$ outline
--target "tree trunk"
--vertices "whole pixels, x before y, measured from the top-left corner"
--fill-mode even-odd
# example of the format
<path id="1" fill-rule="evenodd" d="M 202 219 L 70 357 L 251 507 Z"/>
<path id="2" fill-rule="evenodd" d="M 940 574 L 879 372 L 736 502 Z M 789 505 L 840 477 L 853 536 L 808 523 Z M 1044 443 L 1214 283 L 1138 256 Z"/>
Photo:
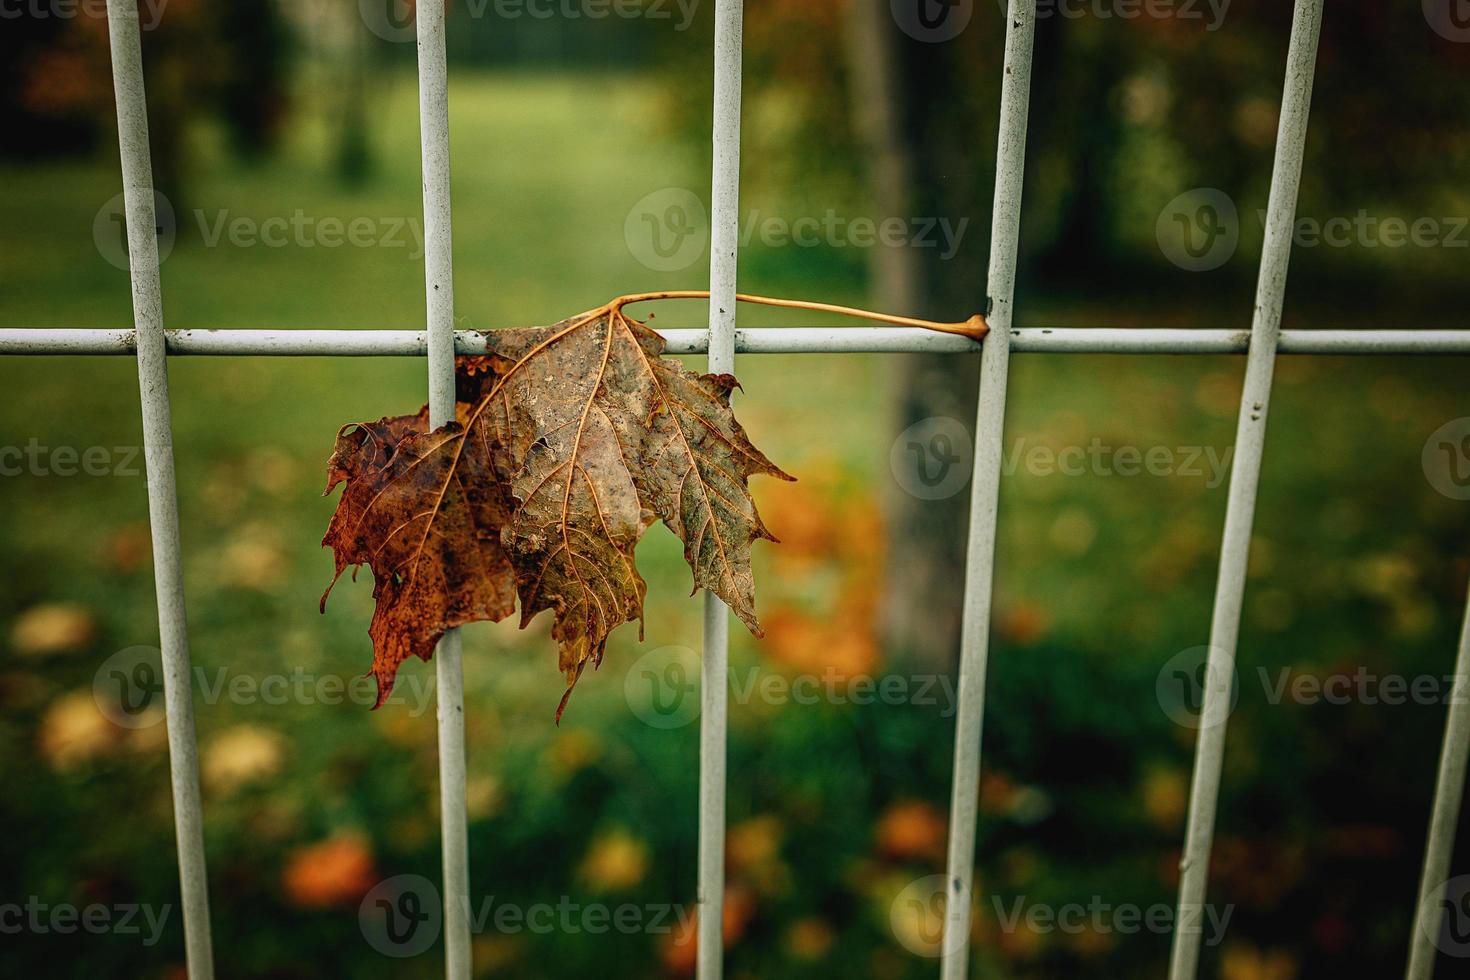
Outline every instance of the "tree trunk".
<path id="1" fill-rule="evenodd" d="M 951 670 L 958 659 L 965 540 L 968 517 L 968 482 L 944 500 L 918 499 L 891 478 L 885 482 L 884 502 L 888 540 L 880 629 L 885 653 L 898 669 L 939 672 Z M 887 0 L 851 0 L 847 14 L 846 46 L 854 124 L 868 164 L 868 183 L 877 218 L 899 217 L 907 219 L 944 215 L 932 158 L 914 136 L 914 124 L 935 108 L 906 85 L 903 53 Z M 876 246 L 870 253 L 871 300 L 880 308 L 915 315 L 955 320 L 981 310 L 956 307 L 974 292 L 974 284 L 954 281 L 965 275 L 960 264 L 941 261 L 934 248 Z M 894 366 L 891 438 L 924 419 L 954 418 L 972 432 L 978 380 L 977 359 L 961 355 L 904 355 L 887 362 Z M 971 466 L 967 453 L 957 465 Z"/>

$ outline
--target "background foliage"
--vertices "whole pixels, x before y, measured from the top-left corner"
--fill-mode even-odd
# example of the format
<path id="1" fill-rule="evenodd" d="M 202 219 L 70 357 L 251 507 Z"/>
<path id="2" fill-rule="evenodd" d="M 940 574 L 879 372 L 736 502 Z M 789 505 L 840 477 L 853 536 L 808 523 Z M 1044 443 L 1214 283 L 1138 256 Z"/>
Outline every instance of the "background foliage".
<path id="1" fill-rule="evenodd" d="M 1470 412 L 1464 358 L 1287 358 L 1280 363 L 1242 637 L 1240 703 L 1232 719 L 1210 900 L 1236 910 L 1225 943 L 1208 949 L 1205 975 L 1241 980 L 1393 975 L 1403 962 L 1443 707 L 1272 703 L 1259 677 L 1448 673 L 1465 596 L 1470 512 L 1425 481 L 1419 454 L 1431 431 Z M 1197 476 L 1043 475 L 1021 464 L 1005 478 L 982 798 L 976 975 L 1012 978 L 1162 976 L 1168 936 L 1003 930 L 988 901 L 1172 903 L 1194 738 L 1155 699 L 1159 666 L 1206 639 L 1225 489 Z M 416 249 L 209 246 L 197 215 L 414 218 L 420 207 L 412 47 L 372 38 L 346 0 L 280 7 L 173 0 L 145 44 L 160 180 L 182 219 L 162 277 L 172 327 L 420 327 L 423 281 Z M 1019 325 L 1246 325 L 1257 258 L 1286 36 L 1286 5 L 1236 0 L 1218 32 L 1175 22 L 1056 17 L 1041 22 Z M 629 208 L 660 188 L 707 186 L 709 3 L 685 33 L 657 21 L 497 21 L 457 7 L 451 98 L 458 308 L 466 328 L 549 321 L 638 288 L 699 287 L 702 267 L 662 274 L 640 266 L 623 237 Z M 157 643 L 143 478 L 25 474 L 0 478 L 0 553 L 11 572 L 0 595 L 0 901 L 177 903 L 164 725 L 118 730 L 97 711 L 90 692 L 99 664 L 117 650 Z M 433 704 L 277 703 L 197 694 L 216 949 L 226 976 L 437 976 L 439 954 L 389 961 L 362 940 L 358 902 L 384 876 L 438 873 Z M 472 876 L 477 894 L 505 902 L 690 903 L 695 879 L 697 728 L 651 729 L 628 708 L 623 683 L 645 649 L 699 645 L 699 609 L 671 536 L 647 542 L 648 642 L 622 631 L 558 730 L 551 723 L 559 677 L 547 636 L 488 626 L 466 632 Z M 942 705 L 765 704 L 732 705 L 728 944 L 732 977 L 933 975 L 890 928 L 890 904 L 909 881 L 942 870 L 953 721 Z M 419 406 L 423 365 L 411 359 L 176 359 L 171 368 L 193 658 L 207 679 L 354 678 L 368 663 L 368 586 L 343 587 L 325 618 L 315 608 L 332 562 L 316 545 L 333 503 L 316 495 L 335 426 Z M 898 654 L 878 637 L 890 529 L 884 515 L 902 357 L 744 357 L 738 412 L 753 438 L 801 483 L 755 487 L 780 546 L 757 549 L 764 642 L 736 635 L 736 670 L 778 675 L 883 673 Z M 10 133 L 0 171 L 0 323 L 6 326 L 116 326 L 130 322 L 127 277 L 99 251 L 93 220 L 119 189 L 104 35 L 93 21 L 8 20 L 0 104 Z M 1430 32 L 1416 6 L 1329 3 L 1302 214 L 1464 215 L 1468 47 Z M 781 216 L 874 213 L 850 117 L 840 2 L 750 3 L 744 208 Z M 1243 363 L 1230 358 L 1017 357 L 1006 446 L 1230 447 Z M 971 219 L 960 256 L 931 270 L 934 302 L 967 314 L 982 292 L 993 162 L 1000 15 L 984 2 L 963 37 L 939 48 L 901 44 L 905 84 L 928 99 L 908 121 L 924 159 L 920 213 Z M 1297 249 L 1288 299 L 1287 326 L 1463 326 L 1464 250 Z M 140 442 L 134 367 L 126 358 L 37 359 L 0 360 L 0 444 L 123 448 Z M 487 976 L 688 975 L 691 948 L 668 935 L 502 934 L 478 935 L 475 962 Z M 7 934 L 5 960 L 17 974 L 179 976 L 183 933 L 176 913 L 156 948 L 124 935 Z M 1219 271 L 1183 273 L 1159 254 L 1153 224 L 1165 201 L 1200 184 L 1222 188 L 1240 204 L 1242 247 Z M 744 289 L 863 302 L 871 257 L 854 248 L 773 248 L 757 241 L 741 254 Z M 660 311 L 665 326 L 700 323 L 702 309 Z M 743 323 L 790 322 L 749 310 Z"/>

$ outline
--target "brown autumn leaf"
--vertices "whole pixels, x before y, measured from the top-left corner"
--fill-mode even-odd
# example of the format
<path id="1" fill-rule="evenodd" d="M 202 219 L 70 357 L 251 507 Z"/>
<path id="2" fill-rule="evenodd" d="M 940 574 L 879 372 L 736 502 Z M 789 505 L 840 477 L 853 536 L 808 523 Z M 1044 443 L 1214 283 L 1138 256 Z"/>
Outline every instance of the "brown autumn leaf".
<path id="1" fill-rule="evenodd" d="M 340 432 L 328 468 L 327 494 L 339 483 L 346 484 L 322 544 L 334 549 L 337 570 L 321 601 L 323 611 L 332 587 L 348 566 L 368 565 L 374 576 L 375 611 L 369 630 L 374 645 L 373 672 L 377 681 L 379 706 L 390 695 L 399 665 L 413 655 L 427 662 L 446 630 L 475 621 L 504 619 L 515 607 L 515 577 L 501 542 L 501 531 L 510 518 L 511 505 L 504 488 L 482 456 L 460 460 L 463 428 L 455 424 L 429 433 L 426 409 L 415 415 L 345 426 Z"/>
<path id="2" fill-rule="evenodd" d="M 370 631 L 380 704 L 390 693 L 398 666 L 411 655 L 427 660 L 446 630 L 473 621 L 503 619 L 520 599 L 522 626 L 549 608 L 569 693 L 588 663 L 600 664 L 609 633 L 622 623 L 641 618 L 646 586 L 634 563 L 634 551 L 646 528 L 659 518 L 682 539 L 697 589 L 716 593 L 759 636 L 749 544 L 759 538 L 774 540 L 757 513 L 746 483 L 757 472 L 792 480 L 752 445 L 730 410 L 733 376 L 695 374 L 663 356 L 665 341 L 616 302 L 551 327 L 496 331 L 488 336 L 489 357 L 464 359 L 459 364 L 459 420 L 429 433 L 426 413 L 344 428 L 329 466 L 328 492 L 340 482 L 346 486 L 323 543 L 335 551 L 338 577 L 348 565 L 368 565 L 373 572 L 377 605 Z"/>
<path id="3" fill-rule="evenodd" d="M 759 473 L 792 480 L 752 445 L 730 410 L 733 376 L 692 374 L 664 356 L 664 338 L 622 311 L 626 305 L 660 299 L 709 299 L 708 291 L 681 291 L 626 296 L 551 327 L 497 331 L 487 336 L 487 355 L 458 361 L 456 421 L 430 432 L 427 411 L 339 429 L 325 493 L 346 484 L 323 542 L 336 554 L 335 583 L 347 566 L 368 565 L 374 576 L 373 668 L 380 706 L 390 695 L 399 666 L 411 655 L 428 661 L 445 631 L 471 622 L 504 619 L 520 602 L 523 627 L 541 611 L 551 609 L 567 688 L 556 717 L 588 662 L 599 665 L 611 630 L 642 615 L 646 586 L 634 563 L 634 551 L 647 526 L 660 519 L 683 540 L 696 591 L 706 588 L 724 601 L 758 637 L 749 544 L 760 537 L 773 540 L 748 493 L 748 477 Z M 967 336 L 979 342 L 989 330 L 982 315 L 946 324 L 817 303 L 738 295 L 741 302 L 820 311 Z"/>

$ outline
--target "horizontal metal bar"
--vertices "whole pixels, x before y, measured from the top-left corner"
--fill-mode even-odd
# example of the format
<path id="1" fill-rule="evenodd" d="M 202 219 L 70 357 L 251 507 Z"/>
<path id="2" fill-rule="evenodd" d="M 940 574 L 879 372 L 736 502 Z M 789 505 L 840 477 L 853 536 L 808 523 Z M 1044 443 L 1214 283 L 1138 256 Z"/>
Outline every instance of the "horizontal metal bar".
<path id="1" fill-rule="evenodd" d="M 365 329 L 303 330 L 187 329 L 165 331 L 168 354 L 195 356 L 426 356 L 427 343 L 424 331 Z M 1011 351 L 1021 353 L 1178 354 L 1246 354 L 1249 331 L 1177 328 L 1019 328 L 1011 331 Z M 736 330 L 736 350 L 740 353 L 978 353 L 982 346 L 963 337 L 900 327 L 812 328 L 776 327 Z M 1326 329 L 1282 331 L 1279 354 L 1470 354 L 1470 330 L 1387 330 Z M 0 328 L 0 354 L 33 355 L 131 355 L 137 350 L 132 329 L 43 328 Z M 702 329 L 662 329 L 670 354 L 706 354 L 708 333 Z M 457 331 L 456 350 L 462 355 L 484 351 L 485 334 L 477 331 Z"/>

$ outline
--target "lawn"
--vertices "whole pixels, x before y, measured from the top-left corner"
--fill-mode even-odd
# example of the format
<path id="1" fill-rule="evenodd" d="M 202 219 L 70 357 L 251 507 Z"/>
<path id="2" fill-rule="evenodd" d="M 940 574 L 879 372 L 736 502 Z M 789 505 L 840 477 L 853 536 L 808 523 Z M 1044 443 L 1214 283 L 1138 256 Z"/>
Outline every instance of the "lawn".
<path id="1" fill-rule="evenodd" d="M 405 666 L 401 701 L 375 713 L 339 689 L 368 668 L 369 583 L 340 584 L 324 616 L 316 608 L 332 564 L 318 544 L 335 500 L 317 494 L 338 425 L 417 409 L 426 392 L 418 359 L 176 358 L 169 366 L 217 954 L 225 976 L 438 976 L 438 950 L 404 962 L 379 955 L 358 929 L 358 901 L 381 878 L 414 872 L 437 880 L 437 783 L 430 665 Z M 1225 977 L 1328 976 L 1348 964 L 1393 970 L 1405 945 L 1443 713 L 1442 705 L 1274 704 L 1265 677 L 1449 673 L 1465 593 L 1470 513 L 1426 481 L 1420 454 L 1431 432 L 1470 411 L 1464 358 L 1283 358 L 1279 371 L 1253 552 L 1213 897 L 1236 908 L 1228 940 L 1207 952 Z M 1056 905 L 1097 895 L 1142 906 L 1171 900 L 1194 734 L 1159 711 L 1154 680 L 1166 660 L 1206 640 L 1243 358 L 1017 357 L 1011 386 L 981 838 L 985 893 Z M 0 599 L 0 779 L 5 780 L 2 893 L 54 902 L 177 903 L 166 751 L 155 707 L 126 729 L 98 716 L 91 689 L 102 660 L 157 643 L 135 369 L 129 358 L 0 359 L 0 445 L 105 449 L 106 476 L 29 471 L 0 479 L 0 557 L 11 571 Z M 472 627 L 465 636 L 473 879 L 476 895 L 511 904 L 685 905 L 694 898 L 697 724 L 663 730 L 642 723 L 624 691 L 643 651 L 699 647 L 699 610 L 675 539 L 657 529 L 639 554 L 649 588 L 646 642 L 621 630 L 600 673 L 584 679 L 560 729 L 551 724 L 561 685 L 545 623 Z M 731 706 L 731 976 L 928 976 L 934 969 L 890 926 L 889 909 L 908 881 L 941 870 L 953 719 L 943 705 L 772 704 L 755 697 Z M 623 226 L 635 201 L 670 186 L 708 194 L 696 156 L 658 125 L 658 91 L 637 79 L 466 75 L 451 89 L 457 318 L 467 329 L 550 322 L 627 292 L 704 286 L 703 261 L 681 272 L 651 272 L 627 247 Z M 377 219 L 390 228 L 419 217 L 418 135 L 411 77 L 378 83 L 375 173 L 356 189 L 332 175 L 328 113 L 305 111 L 278 156 L 247 167 L 201 128 L 177 240 L 162 269 L 167 325 L 180 328 L 421 328 L 424 273 L 410 234 L 385 247 L 207 244 L 209 230 L 236 218 Z M 883 556 L 882 497 L 892 491 L 891 363 L 878 356 L 743 357 L 737 411 L 755 442 L 802 482 L 755 488 L 781 546 L 758 546 L 759 604 L 771 633 L 762 643 L 734 630 L 736 670 L 785 677 L 832 663 L 851 674 L 882 670 L 872 620 Z M 93 241 L 98 210 L 121 189 L 113 157 L 0 171 L 0 327 L 129 325 L 128 279 Z M 677 932 L 549 935 L 488 925 L 476 935 L 477 965 L 495 975 L 641 977 L 686 966 Z M 986 904 L 976 924 L 978 970 L 993 977 L 1160 975 L 1168 936 L 1006 930 Z M 131 935 L 27 935 L 6 947 L 16 971 L 40 971 L 63 954 L 77 975 L 171 976 L 182 962 L 182 925 L 175 911 L 154 947 Z M 753 244 L 742 289 L 861 304 L 863 260 Z M 1031 451 L 1093 446 L 1169 450 L 1168 474 L 1055 473 Z M 1021 295 L 1020 325 L 1096 322 L 1105 312 Z M 655 326 L 702 323 L 699 303 L 661 308 Z M 793 315 L 748 309 L 742 323 L 794 323 Z"/>

